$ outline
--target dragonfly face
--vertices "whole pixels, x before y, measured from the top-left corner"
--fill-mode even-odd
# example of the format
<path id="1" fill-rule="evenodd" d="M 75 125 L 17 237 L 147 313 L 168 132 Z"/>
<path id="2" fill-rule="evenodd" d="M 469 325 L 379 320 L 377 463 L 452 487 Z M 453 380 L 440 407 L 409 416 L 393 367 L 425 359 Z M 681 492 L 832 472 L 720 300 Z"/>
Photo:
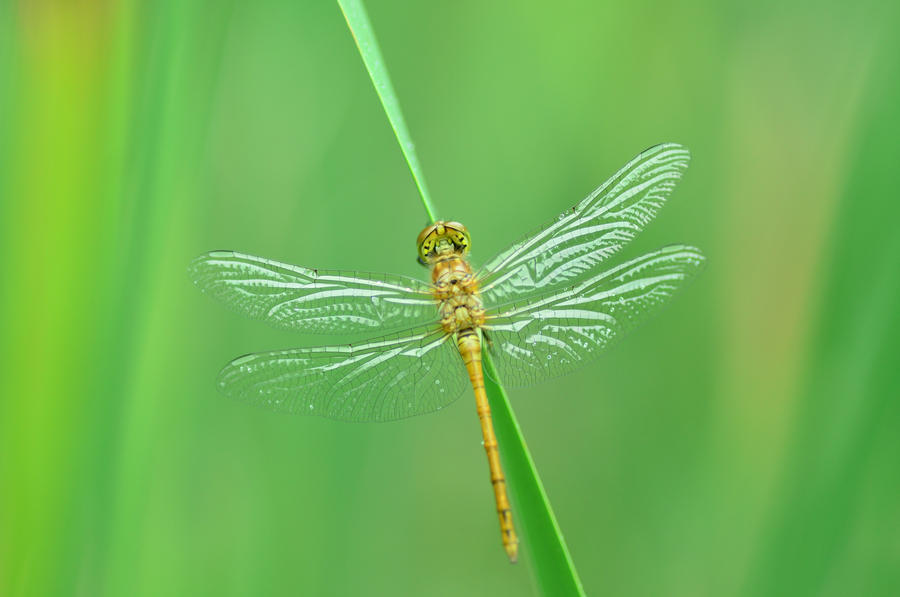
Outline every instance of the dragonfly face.
<path id="1" fill-rule="evenodd" d="M 481 359 L 483 330 L 491 336 L 487 349 L 502 380 L 509 387 L 528 385 L 570 372 L 592 359 L 662 305 L 702 268 L 704 257 L 697 248 L 675 244 L 612 266 L 603 265 L 654 217 L 689 164 L 689 151 L 677 144 L 663 144 L 641 153 L 581 202 L 473 271 L 467 259 L 472 240 L 463 224 L 438 221 L 421 232 L 417 242 L 419 262 L 432 268 L 431 284 L 397 275 L 337 272 L 309 269 L 229 251 L 214 251 L 196 258 L 189 272 L 200 289 L 245 314 L 279 327 L 303 332 L 349 335 L 390 334 L 358 343 L 254 353 L 233 360 L 219 373 L 219 388 L 229 396 L 273 410 L 355 421 L 386 421 L 436 411 L 456 400 L 467 388 L 474 389 L 505 548 L 514 561 L 517 544 L 483 382 Z"/>
<path id="2" fill-rule="evenodd" d="M 466 227 L 457 222 L 450 222 L 438 221 L 424 229 L 419 235 L 417 242 L 419 262 L 424 265 L 431 265 L 436 261 L 453 256 L 464 257 L 469 252 L 470 244 L 470 237 Z"/>

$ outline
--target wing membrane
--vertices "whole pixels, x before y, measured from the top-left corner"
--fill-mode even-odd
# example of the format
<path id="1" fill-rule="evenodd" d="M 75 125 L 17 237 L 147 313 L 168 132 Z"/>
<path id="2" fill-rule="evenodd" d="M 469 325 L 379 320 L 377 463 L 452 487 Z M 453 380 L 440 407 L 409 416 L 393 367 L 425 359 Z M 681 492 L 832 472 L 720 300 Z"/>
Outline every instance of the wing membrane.
<path id="1" fill-rule="evenodd" d="M 219 387 L 228 396 L 275 411 L 319 416 L 348 421 L 388 421 L 436 411 L 457 399 L 469 383 L 462 361 L 452 337 L 430 326 L 360 344 L 286 350 L 252 354 L 237 358 L 226 366 L 219 375 Z"/>
<path id="2" fill-rule="evenodd" d="M 489 317 L 486 326 L 492 359 L 504 383 L 512 387 L 528 385 L 567 373 L 590 360 L 668 300 L 675 291 L 698 273 L 705 259 L 698 249 L 685 246 L 670 246 L 634 259 L 559 292 L 501 308 L 496 316 Z"/>
<path id="3" fill-rule="evenodd" d="M 373 330 L 387 331 L 412 327 L 437 320 L 437 307 L 424 283 L 403 276 L 314 270 L 230 251 L 214 251 L 197 257 L 188 268 L 191 278 L 200 289 L 235 310 L 254 319 L 264 321 L 276 327 L 308 333 L 356 334 Z"/>
<path id="4" fill-rule="evenodd" d="M 656 214 L 689 164 L 690 155 L 687 149 L 677 144 L 663 144 L 648 149 L 635 158 L 580 203 L 535 234 L 515 244 L 485 264 L 480 281 L 482 295 L 486 306 L 490 307 L 544 293 L 556 285 L 575 282 L 585 277 L 599 264 L 617 251 L 634 237 Z"/>

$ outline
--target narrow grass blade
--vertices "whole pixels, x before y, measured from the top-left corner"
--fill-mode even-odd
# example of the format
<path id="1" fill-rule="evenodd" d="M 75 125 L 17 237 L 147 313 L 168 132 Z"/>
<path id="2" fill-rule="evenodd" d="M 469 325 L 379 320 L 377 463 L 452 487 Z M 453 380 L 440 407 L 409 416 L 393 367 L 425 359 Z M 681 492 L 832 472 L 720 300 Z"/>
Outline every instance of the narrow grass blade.
<path id="1" fill-rule="evenodd" d="M 416 154 L 415 148 L 405 122 L 372 28 L 361 0 L 338 0 L 338 1 L 371 79 L 394 131 L 419 191 L 428 217 L 432 222 L 436 221 L 436 212 L 432 204 L 425 182 L 424 176 Z"/>
<path id="2" fill-rule="evenodd" d="M 496 382 L 499 378 L 487 350 L 483 350 L 483 363 L 486 371 L 485 384 L 510 492 L 513 498 L 514 520 L 524 534 L 524 546 L 530 554 L 538 584 L 545 595 L 584 595 L 583 588 L 522 433 L 516 420 L 504 388 Z"/>

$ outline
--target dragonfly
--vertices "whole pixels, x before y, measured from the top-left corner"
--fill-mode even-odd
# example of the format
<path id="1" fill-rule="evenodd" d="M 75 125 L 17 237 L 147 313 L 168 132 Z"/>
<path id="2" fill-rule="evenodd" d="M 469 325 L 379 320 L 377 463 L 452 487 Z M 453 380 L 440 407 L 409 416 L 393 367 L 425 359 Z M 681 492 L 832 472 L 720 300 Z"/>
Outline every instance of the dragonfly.
<path id="1" fill-rule="evenodd" d="M 603 265 L 640 232 L 659 210 L 690 163 L 689 150 L 671 142 L 649 148 L 629 162 L 592 193 L 533 234 L 521 239 L 476 269 L 470 264 L 471 235 L 459 222 L 437 221 L 425 228 L 417 238 L 418 261 L 431 269 L 430 283 L 399 275 L 332 271 L 300 267 L 232 251 L 213 251 L 195 258 L 188 270 L 199 289 L 240 313 L 273 326 L 303 333 L 377 337 L 359 342 L 254 353 L 234 359 L 219 374 L 217 384 L 225 395 L 274 411 L 318 416 L 347 421 L 390 421 L 442 410 L 468 390 L 474 392 L 504 548 L 511 563 L 517 560 L 518 542 L 485 387 L 481 351 L 487 351 L 499 378 L 508 387 L 526 386 L 565 374 L 590 361 L 662 305 L 701 270 L 705 256 L 692 246 L 671 245 L 612 266 Z"/>

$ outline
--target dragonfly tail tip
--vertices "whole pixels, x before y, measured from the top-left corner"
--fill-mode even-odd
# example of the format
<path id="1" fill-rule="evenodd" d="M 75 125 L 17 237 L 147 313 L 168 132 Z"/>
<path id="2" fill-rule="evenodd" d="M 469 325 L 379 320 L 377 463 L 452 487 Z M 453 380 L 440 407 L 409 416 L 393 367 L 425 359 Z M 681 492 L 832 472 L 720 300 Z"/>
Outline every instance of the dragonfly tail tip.
<path id="1" fill-rule="evenodd" d="M 515 543 L 510 545 L 506 546 L 506 551 L 509 558 L 511 564 L 517 563 L 518 551 L 518 547 Z"/>

